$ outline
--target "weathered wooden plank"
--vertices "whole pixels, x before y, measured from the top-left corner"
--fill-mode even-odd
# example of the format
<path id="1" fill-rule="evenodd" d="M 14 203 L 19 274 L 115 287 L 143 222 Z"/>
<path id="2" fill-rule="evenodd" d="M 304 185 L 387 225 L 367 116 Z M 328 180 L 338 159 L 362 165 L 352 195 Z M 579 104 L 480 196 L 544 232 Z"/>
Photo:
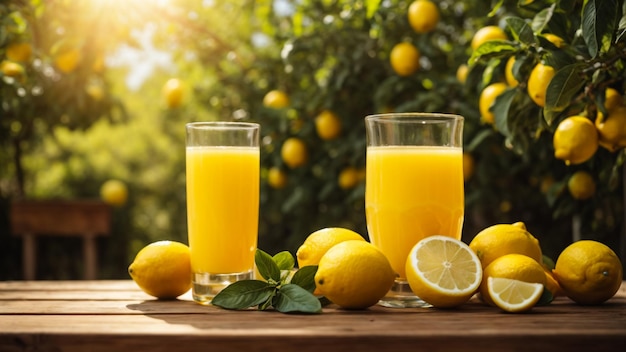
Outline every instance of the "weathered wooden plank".
<path id="1" fill-rule="evenodd" d="M 472 351 L 491 352 L 514 351 L 552 352 L 556 349 L 571 352 L 580 351 L 609 352 L 621 351 L 625 341 L 619 337 L 601 336 L 594 338 L 575 336 L 536 336 L 532 338 L 525 336 L 511 336 L 503 335 L 495 339 L 479 336 L 460 339 L 450 335 L 437 335 L 413 337 L 383 335 L 367 336 L 343 336 L 339 337 L 317 336 L 278 336 L 272 335 L 243 338 L 239 336 L 223 336 L 199 335 L 192 338 L 182 335 L 105 335 L 89 336 L 61 334 L 49 335 L 7 337 L 0 335 L 0 346 L 7 346 L 2 351 L 8 352 L 30 350 L 36 351 L 93 352 L 127 351 L 178 352 L 218 351 L 223 352 L 261 352 L 274 351 L 287 352 L 291 351 L 306 352 L 330 351 L 337 352 L 369 352 L 392 351 L 396 352 L 445 351 Z"/>
<path id="2" fill-rule="evenodd" d="M 551 351 L 556 350 L 581 351 L 622 351 L 626 341 L 626 292 L 624 284 L 616 296 L 601 306 L 580 306 L 565 298 L 559 298 L 549 306 L 537 307 L 527 314 L 507 314 L 474 300 L 454 310 L 423 309 L 393 309 L 375 306 L 363 311 L 343 310 L 331 305 L 318 315 L 283 314 L 253 310 L 230 311 L 211 306 L 202 306 L 193 302 L 187 293 L 181 300 L 167 301 L 155 300 L 141 292 L 131 280 L 118 281 L 26 282 L 0 282 L 0 314 L 0 351 L 47 350 L 71 351 L 196 351 L 200 350 L 233 351 L 350 351 L 404 351 L 479 350 L 483 352 L 510 350 Z"/>
<path id="3" fill-rule="evenodd" d="M 242 312 L 222 311 L 215 315 L 170 314 L 123 316 L 21 316 L 19 326 L 7 320 L 8 316 L 0 316 L 0 346 L 26 346 L 35 350 L 100 351 L 134 351 L 141 350 L 162 351 L 190 351 L 197 348 L 221 351 L 261 351 L 280 350 L 317 351 L 321 350 L 345 351 L 351 348 L 359 351 L 392 350 L 396 351 L 479 350 L 483 351 L 522 350 L 547 351 L 557 346 L 572 351 L 613 351 L 626 343 L 623 321 L 611 324 L 612 328 L 600 326 L 579 330 L 564 327 L 562 317 L 532 314 L 517 315 L 493 313 L 485 314 L 490 319 L 481 319 L 452 312 L 409 314 L 397 314 L 378 309 L 375 315 L 352 312 L 345 312 L 316 316 L 301 315 L 287 316 L 258 311 Z"/>
<path id="4" fill-rule="evenodd" d="M 51 281 L 41 280 L 39 281 L 6 281 L 0 282 L 0 292 L 7 291 L 39 291 L 43 290 L 48 291 L 73 291 L 80 290 L 103 291 L 139 291 L 138 286 L 131 280 L 81 280 L 59 281 Z"/>

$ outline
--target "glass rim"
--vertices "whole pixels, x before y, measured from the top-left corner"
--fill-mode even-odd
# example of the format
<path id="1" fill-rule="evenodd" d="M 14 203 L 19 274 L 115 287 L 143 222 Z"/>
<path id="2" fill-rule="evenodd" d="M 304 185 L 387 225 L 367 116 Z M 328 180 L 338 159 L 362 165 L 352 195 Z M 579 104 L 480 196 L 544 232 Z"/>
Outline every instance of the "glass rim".
<path id="1" fill-rule="evenodd" d="M 261 128 L 259 123 L 248 122 L 226 121 L 205 121 L 203 122 L 194 122 L 186 123 L 186 128 L 201 129 L 250 129 L 252 130 Z"/>
<path id="2" fill-rule="evenodd" d="M 435 112 L 431 113 L 425 112 L 399 112 L 397 113 L 383 113 L 367 115 L 365 118 L 366 121 L 372 121 L 383 122 L 387 121 L 402 122 L 414 122 L 419 121 L 426 122 L 430 121 L 434 122 L 457 121 L 464 121 L 464 117 L 458 114 L 446 113 L 439 113 Z"/>

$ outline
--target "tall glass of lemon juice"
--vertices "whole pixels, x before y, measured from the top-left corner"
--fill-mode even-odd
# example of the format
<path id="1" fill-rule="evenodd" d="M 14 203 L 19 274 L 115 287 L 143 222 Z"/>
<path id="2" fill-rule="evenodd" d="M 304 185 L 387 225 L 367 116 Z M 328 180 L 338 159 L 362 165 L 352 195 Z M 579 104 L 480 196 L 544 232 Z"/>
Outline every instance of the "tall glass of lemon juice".
<path id="1" fill-rule="evenodd" d="M 192 282 L 192 295 L 194 300 L 201 304 L 209 304 L 212 298 L 230 283 L 240 280 L 253 278 L 254 268 L 254 255 L 257 247 L 259 212 L 260 155 L 259 142 L 260 125 L 254 123 L 232 122 L 194 122 L 186 125 L 186 180 L 188 239 L 191 252 Z"/>
<path id="2" fill-rule="evenodd" d="M 389 293 L 378 304 L 390 307 L 417 307 L 428 305 L 414 295 L 406 282 L 405 265 L 410 250 L 420 240 L 431 235 L 443 235 L 460 239 L 464 215 L 464 188 L 462 158 L 462 143 L 463 117 L 458 115 L 422 113 L 390 113 L 369 116 L 365 118 L 367 136 L 365 205 L 368 234 L 371 242 L 386 255 L 397 274 L 396 282 Z"/>

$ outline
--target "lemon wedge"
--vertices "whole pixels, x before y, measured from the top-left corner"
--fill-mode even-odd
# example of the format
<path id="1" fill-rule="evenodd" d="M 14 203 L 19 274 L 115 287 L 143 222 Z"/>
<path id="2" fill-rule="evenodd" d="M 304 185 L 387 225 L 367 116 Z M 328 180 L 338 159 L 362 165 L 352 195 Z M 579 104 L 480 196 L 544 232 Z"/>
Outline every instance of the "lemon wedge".
<path id="1" fill-rule="evenodd" d="M 539 300 L 543 292 L 544 285 L 540 283 L 531 283 L 513 279 L 494 277 L 488 277 L 488 294 L 498 308 L 508 312 L 522 312 L 530 310 Z"/>

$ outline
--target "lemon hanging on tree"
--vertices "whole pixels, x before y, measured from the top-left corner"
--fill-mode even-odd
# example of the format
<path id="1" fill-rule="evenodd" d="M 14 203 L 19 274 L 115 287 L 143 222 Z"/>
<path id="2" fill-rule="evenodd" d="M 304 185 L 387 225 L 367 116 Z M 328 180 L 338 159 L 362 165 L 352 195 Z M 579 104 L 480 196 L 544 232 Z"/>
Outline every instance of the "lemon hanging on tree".
<path id="1" fill-rule="evenodd" d="M 56 67 L 61 71 L 66 74 L 73 72 L 78 66 L 82 60 L 82 54 L 78 48 L 72 48 L 65 51 L 61 52 L 55 57 L 54 62 Z"/>
<path id="2" fill-rule="evenodd" d="M 511 56 L 507 61 L 505 67 L 505 78 L 508 85 L 512 87 L 516 87 L 519 83 L 517 79 L 515 77 L 513 71 L 513 67 L 515 63 L 516 60 L 514 56 Z"/>
<path id="3" fill-rule="evenodd" d="M 594 195 L 596 191 L 596 187 L 595 182 L 593 178 L 587 171 L 579 170 L 572 175 L 569 179 L 567 183 L 568 190 L 571 195 L 574 199 L 581 200 L 589 199 Z"/>
<path id="4" fill-rule="evenodd" d="M 580 164 L 588 160 L 594 155 L 598 148 L 598 131 L 592 122 L 587 118 L 583 116 L 571 116 L 560 122 L 553 136 L 554 156 L 558 159 L 564 160 L 567 165 L 574 164 Z"/>
<path id="5" fill-rule="evenodd" d="M 122 180 L 112 179 L 108 180 L 101 185 L 100 192 L 101 199 L 106 203 L 115 207 L 119 207 L 125 204 L 127 200 L 128 196 L 128 190 L 126 185 Z"/>
<path id="6" fill-rule="evenodd" d="M 401 76 L 409 76 L 415 73 L 419 69 L 420 65 L 419 61 L 420 57 L 420 51 L 412 44 L 407 42 L 403 42 L 395 45 L 392 49 L 390 55 L 390 63 L 395 73 Z"/>
<path id="7" fill-rule="evenodd" d="M 165 101 L 166 106 L 171 109 L 179 107 L 182 105 L 184 94 L 184 90 L 183 83 L 180 79 L 176 78 L 170 78 L 164 85 L 162 89 L 162 94 Z"/>
<path id="8" fill-rule="evenodd" d="M 486 123 L 491 124 L 495 123 L 495 118 L 494 114 L 491 110 L 496 98 L 502 94 L 507 88 L 507 84 L 500 82 L 489 84 L 481 93 L 479 99 L 479 108 L 481 115 L 481 120 Z"/>
<path id="9" fill-rule="evenodd" d="M 595 121 L 595 125 L 599 135 L 599 145 L 612 152 L 613 152 L 626 147 L 626 106 L 621 105 L 621 96 L 618 95 L 620 102 L 610 101 L 608 93 L 605 105 L 607 105 L 608 115 L 606 118 L 602 112 L 599 112 Z"/>
<path id="10" fill-rule="evenodd" d="M 271 90 L 264 96 L 263 101 L 263 105 L 270 108 L 279 109 L 285 108 L 289 105 L 290 101 L 288 95 L 284 92 L 280 90 Z"/>
<path id="11" fill-rule="evenodd" d="M 353 188 L 357 185 L 360 180 L 359 172 L 354 166 L 349 166 L 341 170 L 338 177 L 338 184 L 342 189 L 347 190 Z"/>
<path id="12" fill-rule="evenodd" d="M 303 166 L 307 162 L 308 158 L 308 153 L 306 145 L 302 140 L 296 137 L 289 137 L 283 144 L 281 150 L 281 156 L 285 164 L 290 168 L 295 168 Z"/>
<path id="13" fill-rule="evenodd" d="M 408 11 L 408 19 L 411 26 L 416 33 L 426 33 L 434 30 L 440 18 L 439 10 L 436 4 L 429 0 L 415 0 L 410 4 Z"/>
<path id="14" fill-rule="evenodd" d="M 30 60 L 32 56 L 32 51 L 33 53 L 32 47 L 29 43 L 23 42 L 15 42 L 8 45 L 6 49 L 6 55 L 7 59 L 16 62 L 26 62 Z"/>
<path id="15" fill-rule="evenodd" d="M 267 183 L 273 188 L 278 189 L 282 189 L 287 185 L 288 179 L 286 173 L 278 167 L 273 167 L 268 170 Z"/>
<path id="16" fill-rule="evenodd" d="M 553 67 L 546 65 L 542 63 L 538 63 L 532 70 L 528 79 L 527 90 L 529 96 L 538 106 L 543 107 L 545 106 L 547 88 L 555 74 L 555 71 Z"/>
<path id="17" fill-rule="evenodd" d="M 341 122 L 338 116 L 333 112 L 329 110 L 323 110 L 315 119 L 315 123 L 316 131 L 319 137 L 324 140 L 331 140 L 336 138 L 340 135 L 342 127 Z"/>
<path id="18" fill-rule="evenodd" d="M 496 40 L 506 40 L 507 36 L 503 30 L 497 26 L 487 26 L 478 30 L 474 35 L 471 42 L 471 47 L 474 51 L 483 44 L 489 41 Z"/>

